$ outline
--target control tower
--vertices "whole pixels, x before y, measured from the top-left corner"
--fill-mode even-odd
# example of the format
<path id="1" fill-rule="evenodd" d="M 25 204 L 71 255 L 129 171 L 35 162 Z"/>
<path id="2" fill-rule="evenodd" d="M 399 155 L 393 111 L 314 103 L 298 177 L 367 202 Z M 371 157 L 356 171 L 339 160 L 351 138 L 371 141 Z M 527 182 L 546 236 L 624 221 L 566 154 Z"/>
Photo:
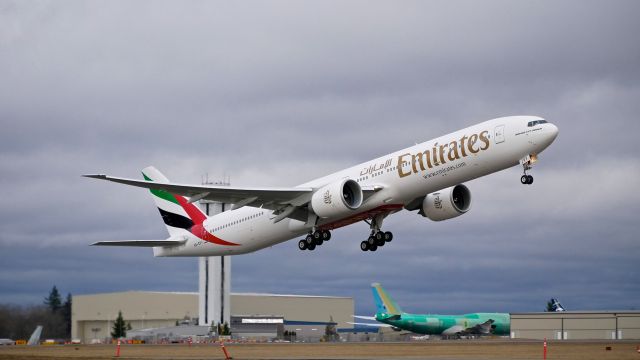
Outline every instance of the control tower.
<path id="1" fill-rule="evenodd" d="M 203 326 L 208 325 L 225 323 L 230 324 L 230 304 L 231 272 L 231 256 L 199 257 L 199 325 Z M 207 216 L 215 215 L 230 209 L 231 205 L 219 202 L 206 200 L 199 200 L 200 206 Z M 202 180 L 203 185 L 229 186 L 230 184 L 228 177 L 220 182 L 210 182 L 208 176 Z"/>

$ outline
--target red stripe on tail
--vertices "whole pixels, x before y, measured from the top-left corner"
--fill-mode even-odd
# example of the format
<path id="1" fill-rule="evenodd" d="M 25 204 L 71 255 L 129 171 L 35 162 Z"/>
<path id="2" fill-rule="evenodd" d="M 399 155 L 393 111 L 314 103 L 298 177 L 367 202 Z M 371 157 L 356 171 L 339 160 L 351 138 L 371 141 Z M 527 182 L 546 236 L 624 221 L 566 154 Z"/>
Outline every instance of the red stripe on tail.
<path id="1" fill-rule="evenodd" d="M 203 223 L 207 218 L 205 214 L 198 208 L 192 203 L 188 203 L 186 199 L 182 196 L 174 195 L 174 196 L 185 211 L 189 217 L 194 223 L 194 225 L 189 231 L 194 235 L 201 239 L 214 244 L 230 246 L 238 246 L 239 244 L 234 243 L 223 240 L 210 233 L 204 228 Z"/>
<path id="2" fill-rule="evenodd" d="M 188 203 L 184 197 L 173 194 L 173 195 L 185 211 L 191 220 L 196 224 L 202 224 L 207 218 L 205 214 L 199 209 L 194 205 L 192 203 Z"/>

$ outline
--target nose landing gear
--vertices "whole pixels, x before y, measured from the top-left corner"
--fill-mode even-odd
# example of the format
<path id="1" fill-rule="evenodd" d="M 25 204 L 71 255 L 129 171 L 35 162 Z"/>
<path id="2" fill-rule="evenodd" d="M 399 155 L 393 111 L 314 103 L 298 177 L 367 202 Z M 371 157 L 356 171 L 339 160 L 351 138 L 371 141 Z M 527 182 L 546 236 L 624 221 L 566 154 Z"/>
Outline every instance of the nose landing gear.
<path id="1" fill-rule="evenodd" d="M 532 169 L 533 164 L 537 161 L 537 157 L 536 154 L 526 155 L 522 160 L 521 158 L 520 162 L 523 167 L 523 174 L 520 179 L 521 183 L 527 185 L 531 185 L 533 182 L 533 176 L 527 174 L 527 171 Z"/>
<path id="2" fill-rule="evenodd" d="M 525 174 L 521 176 L 521 180 L 520 178 L 522 184 L 527 184 L 529 185 L 533 183 L 533 176 Z"/>

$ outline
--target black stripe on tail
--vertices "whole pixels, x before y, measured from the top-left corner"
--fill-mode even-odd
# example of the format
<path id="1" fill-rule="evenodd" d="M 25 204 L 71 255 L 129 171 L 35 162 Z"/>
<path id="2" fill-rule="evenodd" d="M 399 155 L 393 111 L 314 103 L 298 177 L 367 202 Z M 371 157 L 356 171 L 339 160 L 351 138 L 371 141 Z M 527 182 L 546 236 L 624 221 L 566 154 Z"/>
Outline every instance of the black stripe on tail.
<path id="1" fill-rule="evenodd" d="M 159 208 L 158 209 L 166 225 L 177 228 L 189 229 L 195 225 L 192 220 L 184 216 L 168 212 Z"/>

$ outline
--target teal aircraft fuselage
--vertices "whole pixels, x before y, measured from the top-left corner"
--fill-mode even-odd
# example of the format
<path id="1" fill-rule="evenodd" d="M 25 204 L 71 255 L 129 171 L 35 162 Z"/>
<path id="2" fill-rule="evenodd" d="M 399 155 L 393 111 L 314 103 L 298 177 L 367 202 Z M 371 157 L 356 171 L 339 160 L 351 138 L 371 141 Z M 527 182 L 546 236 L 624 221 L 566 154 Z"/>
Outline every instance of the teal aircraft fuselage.
<path id="1" fill-rule="evenodd" d="M 442 315 L 420 314 L 411 314 L 403 312 L 391 297 L 382 287 L 379 283 L 372 283 L 372 290 L 377 309 L 375 320 L 392 326 L 394 329 L 410 331 L 416 333 L 428 335 L 462 336 L 471 335 L 509 335 L 510 329 L 510 315 L 507 313 L 473 313 L 461 315 Z"/>
<path id="2" fill-rule="evenodd" d="M 510 316 L 506 313 L 475 313 L 460 315 L 441 315 L 415 314 L 403 313 L 395 315 L 378 312 L 375 316 L 377 321 L 388 324 L 396 328 L 409 331 L 420 334 L 436 335 L 475 334 L 482 334 L 482 325 L 487 324 L 489 333 L 493 335 L 509 335 L 510 331 Z M 478 329 L 479 331 L 473 331 L 470 329 Z"/>

